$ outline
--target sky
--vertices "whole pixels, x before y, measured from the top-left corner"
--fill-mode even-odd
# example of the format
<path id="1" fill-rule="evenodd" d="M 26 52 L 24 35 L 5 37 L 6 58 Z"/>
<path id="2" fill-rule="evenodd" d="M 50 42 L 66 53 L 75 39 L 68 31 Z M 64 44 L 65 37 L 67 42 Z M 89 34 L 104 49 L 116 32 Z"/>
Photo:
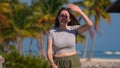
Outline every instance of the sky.
<path id="1" fill-rule="evenodd" d="M 111 19 L 111 20 L 110 24 L 108 24 L 104 21 L 106 20 L 101 19 L 100 21 L 100 25 L 101 35 L 98 35 L 97 33 L 95 45 L 95 50 L 115 50 L 120 51 L 120 13 L 110 13 Z M 88 47 L 89 46 L 88 48 L 90 48 L 89 44 L 90 46 L 91 44 L 92 43 L 88 43 Z M 89 40 L 91 40 L 90 38 Z"/>
<path id="2" fill-rule="evenodd" d="M 98 35 L 97 33 L 95 43 L 95 49 L 94 47 L 95 50 L 110 51 L 120 51 L 120 13 L 110 13 L 111 19 L 111 20 L 110 24 L 107 24 L 105 20 L 101 19 L 100 22 L 100 27 L 101 35 Z M 26 45 L 25 48 L 28 48 L 28 44 L 29 46 L 28 42 L 31 40 L 25 39 L 24 45 Z M 92 42 L 91 44 L 91 38 L 89 38 L 88 47 L 88 51 L 91 47 Z M 79 47 L 82 51 L 84 47 L 82 44 L 78 44 L 77 47 L 78 49 Z M 36 50 L 37 46 L 35 45 L 37 45 L 35 39 L 33 45 L 34 45 L 33 49 Z M 28 2 L 28 4 L 30 4 L 30 0 L 21 0 L 21 2 L 26 1 L 24 2 Z"/>

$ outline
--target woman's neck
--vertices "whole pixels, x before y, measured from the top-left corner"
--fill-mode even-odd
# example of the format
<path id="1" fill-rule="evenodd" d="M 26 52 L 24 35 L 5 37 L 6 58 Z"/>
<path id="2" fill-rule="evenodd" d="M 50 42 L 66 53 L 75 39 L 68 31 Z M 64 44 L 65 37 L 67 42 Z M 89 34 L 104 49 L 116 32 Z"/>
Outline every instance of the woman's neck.
<path id="1" fill-rule="evenodd" d="M 60 27 L 60 30 L 65 30 L 69 27 L 66 25 L 62 26 L 64 25 L 60 25 L 59 29 Z"/>

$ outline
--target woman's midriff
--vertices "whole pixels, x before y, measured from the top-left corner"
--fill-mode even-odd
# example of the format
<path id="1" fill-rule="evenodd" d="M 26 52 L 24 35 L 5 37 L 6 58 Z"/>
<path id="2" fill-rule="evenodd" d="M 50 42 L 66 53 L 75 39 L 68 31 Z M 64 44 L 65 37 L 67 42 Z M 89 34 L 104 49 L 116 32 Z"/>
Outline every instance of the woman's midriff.
<path id="1" fill-rule="evenodd" d="M 58 53 L 54 54 L 54 57 L 59 57 L 70 56 L 78 53 L 76 52 L 61 52 L 63 53 Z"/>

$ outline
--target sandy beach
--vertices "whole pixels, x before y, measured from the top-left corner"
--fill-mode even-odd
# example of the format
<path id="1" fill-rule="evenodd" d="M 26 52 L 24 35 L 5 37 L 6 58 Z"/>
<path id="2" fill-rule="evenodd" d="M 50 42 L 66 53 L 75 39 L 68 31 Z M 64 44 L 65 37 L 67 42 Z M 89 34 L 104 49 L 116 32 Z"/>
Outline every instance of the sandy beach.
<path id="1" fill-rule="evenodd" d="M 120 68 L 120 59 L 108 59 L 98 58 L 94 58 L 90 61 L 86 61 L 86 59 L 81 59 L 83 58 L 80 59 L 81 63 L 81 68 Z"/>

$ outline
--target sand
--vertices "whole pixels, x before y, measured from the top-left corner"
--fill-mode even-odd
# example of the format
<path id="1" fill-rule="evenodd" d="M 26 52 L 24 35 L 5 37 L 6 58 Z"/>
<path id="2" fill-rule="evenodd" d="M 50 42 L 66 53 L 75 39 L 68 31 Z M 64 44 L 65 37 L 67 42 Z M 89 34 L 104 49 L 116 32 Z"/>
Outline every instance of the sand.
<path id="1" fill-rule="evenodd" d="M 80 59 L 81 63 L 81 68 L 120 68 L 120 59 L 108 59 L 98 58 L 94 58 L 90 61 L 86 61 L 86 59 Z"/>

